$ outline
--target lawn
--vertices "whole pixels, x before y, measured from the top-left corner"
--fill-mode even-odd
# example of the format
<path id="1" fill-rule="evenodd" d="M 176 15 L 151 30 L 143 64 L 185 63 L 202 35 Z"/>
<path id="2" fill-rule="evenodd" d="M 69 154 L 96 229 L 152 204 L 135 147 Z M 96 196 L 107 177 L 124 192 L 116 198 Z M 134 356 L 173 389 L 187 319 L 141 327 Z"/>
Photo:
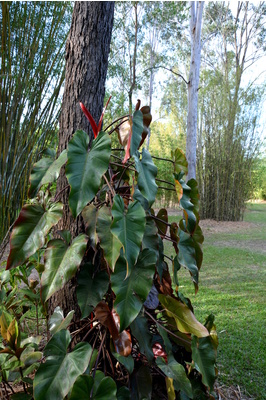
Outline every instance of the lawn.
<path id="1" fill-rule="evenodd" d="M 200 275 L 199 293 L 195 297 L 193 286 L 185 269 L 179 274 L 180 291 L 191 299 L 196 316 L 202 323 L 210 312 L 215 315 L 215 321 L 219 339 L 218 364 L 219 373 L 218 378 L 219 384 L 229 386 L 239 386 L 245 395 L 257 399 L 266 399 L 266 298 L 265 294 L 266 276 L 266 204 L 254 204 L 248 203 L 243 223 L 216 223 L 218 229 L 214 229 L 210 221 L 202 221 L 203 230 L 205 237 L 203 249 L 204 259 Z M 167 253 L 173 256 L 173 249 L 167 244 Z M 171 222 L 178 218 L 170 216 Z"/>

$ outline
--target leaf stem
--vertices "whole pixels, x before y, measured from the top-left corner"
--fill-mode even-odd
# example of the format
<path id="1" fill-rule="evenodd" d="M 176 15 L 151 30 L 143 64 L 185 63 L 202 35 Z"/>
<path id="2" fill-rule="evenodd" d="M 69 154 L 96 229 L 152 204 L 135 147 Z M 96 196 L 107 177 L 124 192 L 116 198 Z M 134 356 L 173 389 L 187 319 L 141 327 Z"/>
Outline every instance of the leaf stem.
<path id="1" fill-rule="evenodd" d="M 171 225 L 171 224 L 153 215 L 150 215 L 150 217 L 160 222 L 161 222 L 170 227 Z"/>
<path id="2" fill-rule="evenodd" d="M 128 115 L 125 115 L 116 119 L 117 120 L 112 121 L 112 123 L 107 126 L 104 130 L 105 133 L 112 125 L 113 125 L 117 122 L 123 119 L 131 117 L 130 116 L 130 114 L 126 114 Z M 125 121 L 122 121 L 123 124 Z M 115 130 L 118 126 L 114 129 Z M 109 132 L 108 134 L 110 134 Z"/>
<path id="3" fill-rule="evenodd" d="M 70 185 L 66 185 L 65 187 L 58 192 L 54 198 L 54 202 L 55 202 L 61 193 L 66 189 L 70 187 Z"/>
<path id="4" fill-rule="evenodd" d="M 162 157 L 150 156 L 154 159 L 155 159 L 163 161 L 172 162 L 170 163 L 174 164 L 174 161 L 170 159 L 160 158 Z"/>
<path id="5" fill-rule="evenodd" d="M 155 180 L 158 182 L 162 182 L 170 185 L 174 187 L 176 186 L 172 183 L 168 181 L 156 178 Z"/>
<path id="6" fill-rule="evenodd" d="M 93 379 L 94 379 L 96 372 L 99 361 L 99 360 L 101 353 L 104 341 L 105 341 L 105 339 L 107 331 L 105 330 L 103 337 L 101 341 L 100 347 L 99 348 L 97 357 L 93 373 Z M 93 389 L 91 392 L 90 399 L 92 396 Z"/>

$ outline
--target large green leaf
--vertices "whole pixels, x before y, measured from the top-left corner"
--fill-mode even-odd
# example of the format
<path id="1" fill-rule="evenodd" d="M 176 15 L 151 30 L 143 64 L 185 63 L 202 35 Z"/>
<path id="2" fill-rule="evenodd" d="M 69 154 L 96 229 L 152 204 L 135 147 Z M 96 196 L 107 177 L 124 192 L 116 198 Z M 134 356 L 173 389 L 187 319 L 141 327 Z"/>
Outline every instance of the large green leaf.
<path id="1" fill-rule="evenodd" d="M 112 218 L 111 211 L 107 206 L 103 206 L 98 212 L 97 225 L 96 227 L 98 236 L 100 241 L 100 245 L 103 250 L 105 259 L 108 264 L 112 270 L 114 270 L 116 262 L 120 254 L 120 250 L 122 246 L 122 244 L 120 241 L 111 231 Z"/>
<path id="2" fill-rule="evenodd" d="M 126 212 L 123 200 L 121 196 L 115 195 L 113 202 L 112 212 L 113 218 L 113 222 L 111 228 L 112 233 L 119 239 L 123 246 L 126 260 L 127 262 L 127 275 L 135 263 L 139 254 L 142 240 L 144 234 L 146 221 L 145 218 L 145 212 L 140 203 L 136 201 L 129 204 L 127 212 Z"/>
<path id="3" fill-rule="evenodd" d="M 80 375 L 77 379 L 73 386 L 69 400 L 85 400 L 90 399 L 90 394 L 93 387 L 94 381 L 93 377 L 88 375 Z"/>
<path id="4" fill-rule="evenodd" d="M 123 386 L 119 388 L 117 392 L 117 400 L 131 400 L 131 396 L 130 391 L 127 387 Z"/>
<path id="5" fill-rule="evenodd" d="M 178 249 L 179 249 L 178 256 L 177 255 L 179 264 L 190 271 L 192 277 L 197 289 L 198 281 L 198 269 L 197 264 L 195 247 L 195 243 L 193 239 L 190 234 L 183 231 L 183 230 L 179 229 L 178 234 L 179 232 L 179 236 Z"/>
<path id="6" fill-rule="evenodd" d="M 154 355 L 152 349 L 152 336 L 149 331 L 147 321 L 144 315 L 139 314 L 137 318 L 132 322 L 130 327 L 133 335 L 138 341 L 139 345 L 140 351 L 143 355 L 144 353 L 148 360 L 148 361 L 152 362 L 154 358 Z"/>
<path id="7" fill-rule="evenodd" d="M 170 296 L 167 296 L 160 294 L 158 296 L 160 302 L 165 309 L 166 313 L 175 320 L 178 330 L 184 333 L 190 333 L 195 335 L 198 337 L 205 337 L 209 336 L 208 330 L 197 320 L 195 316 L 189 308 L 189 307 L 180 301 Z"/>
<path id="8" fill-rule="evenodd" d="M 186 159 L 186 157 L 184 153 L 181 149 L 177 148 L 173 153 L 172 151 L 172 158 L 174 162 L 174 171 L 177 175 L 178 174 L 181 172 L 187 174 L 188 170 L 188 163 Z"/>
<path id="9" fill-rule="evenodd" d="M 215 379 L 215 361 L 216 357 L 212 342 L 211 337 L 198 338 L 195 336 L 193 336 L 192 341 L 192 359 L 195 363 L 195 367 L 202 375 L 202 382 L 211 389 L 212 391 Z"/>
<path id="10" fill-rule="evenodd" d="M 158 259 L 159 253 L 159 243 L 158 230 L 155 223 L 154 219 L 151 217 L 146 217 L 146 225 L 144 234 L 142 242 L 142 249 L 149 248 L 147 249 L 153 250 L 156 254 L 156 255 Z"/>
<path id="11" fill-rule="evenodd" d="M 165 361 L 162 357 L 157 357 L 156 362 L 157 366 L 161 369 L 166 376 L 173 379 L 175 383 L 175 386 L 176 390 L 181 390 L 186 393 L 186 395 L 190 398 L 192 398 L 192 389 L 191 384 L 186 374 L 185 370 L 183 366 L 177 362 L 172 354 L 171 354 L 167 356 L 167 364 Z"/>
<path id="12" fill-rule="evenodd" d="M 116 400 L 116 393 L 117 389 L 114 380 L 110 377 L 106 377 L 101 371 L 97 371 L 94 380 L 91 376 L 85 375 L 79 376 L 73 387 L 70 398 L 69 400 L 86 400 L 90 399 L 95 400 Z"/>
<path id="13" fill-rule="evenodd" d="M 138 110 L 134 112 L 133 116 L 132 135 L 130 149 L 130 154 L 131 156 L 135 154 L 138 149 L 142 138 L 143 126 L 143 115 L 141 111 Z"/>
<path id="14" fill-rule="evenodd" d="M 42 296 L 45 302 L 57 291 L 63 287 L 75 274 L 81 262 L 87 246 L 87 236 L 83 234 L 78 236 L 77 236 L 69 246 L 63 241 L 59 239 L 54 239 L 49 242 L 44 257 L 45 265 L 45 269 L 42 275 L 41 282 L 42 292 Z"/>
<path id="15" fill-rule="evenodd" d="M 130 375 L 133 372 L 134 368 L 134 360 L 132 356 L 131 355 L 125 356 L 123 356 L 118 353 L 112 352 L 112 354 L 117 360 L 120 363 L 126 368 Z"/>
<path id="16" fill-rule="evenodd" d="M 63 150 L 59 157 L 51 163 L 46 163 L 46 169 L 41 170 L 43 171 L 38 171 L 38 175 L 36 169 L 36 163 L 35 165 L 35 169 L 32 170 L 31 177 L 34 173 L 34 179 L 30 178 L 31 180 L 31 185 L 29 191 L 29 196 L 33 197 L 34 196 L 36 195 L 38 191 L 43 185 L 54 182 L 59 176 L 60 170 L 63 165 L 67 162 L 67 151 Z M 38 161 L 41 162 L 42 160 Z"/>
<path id="17" fill-rule="evenodd" d="M 138 187 L 141 193 L 148 201 L 150 208 L 155 200 L 156 195 L 158 188 L 157 183 L 156 185 L 155 179 L 157 175 L 157 168 L 154 164 L 152 158 L 150 154 L 147 150 L 143 149 L 142 154 L 142 160 L 139 159 L 139 154 L 134 155 L 137 174 L 137 181 Z"/>
<path id="18" fill-rule="evenodd" d="M 22 209 L 17 220 L 16 221 L 11 235 L 10 246 L 10 253 L 7 262 L 6 270 L 17 266 L 23 263 L 40 248 L 44 245 L 46 236 L 52 227 L 57 224 L 57 223 L 63 214 L 63 204 L 59 203 L 54 203 L 49 209 L 45 209 L 37 204 L 26 204 Z"/>
<path id="19" fill-rule="evenodd" d="M 82 212 L 82 216 L 85 223 L 86 231 L 86 232 L 90 239 L 90 243 L 93 248 L 95 249 L 98 241 L 96 230 L 96 224 L 98 212 L 97 208 L 92 204 L 91 204 L 87 206 L 86 206 Z"/>
<path id="20" fill-rule="evenodd" d="M 140 254 L 137 263 L 132 269 L 130 274 L 126 279 L 126 264 L 124 258 L 120 257 L 117 262 L 115 270 L 111 277 L 112 288 L 116 296 L 114 307 L 119 315 L 120 317 L 120 330 L 121 332 L 131 324 L 140 312 L 141 308 L 147 297 L 152 286 L 153 280 L 153 276 L 155 271 L 156 257 L 155 253 L 151 250 L 145 249 Z"/>
<path id="21" fill-rule="evenodd" d="M 78 303 L 82 314 L 82 318 L 87 317 L 92 311 L 95 306 L 102 300 L 105 293 L 107 292 L 109 284 L 109 277 L 106 271 L 102 271 L 94 272 L 94 267 L 91 263 L 87 263 L 82 266 L 81 270 L 78 276 L 78 286 L 76 291 L 77 293 Z"/>
<path id="22" fill-rule="evenodd" d="M 74 314 L 74 310 L 70 311 L 65 318 L 62 309 L 58 306 L 57 306 L 54 311 L 54 312 L 49 321 L 49 329 L 51 333 L 51 335 L 53 335 L 60 330 L 65 329 L 69 326 Z"/>
<path id="23" fill-rule="evenodd" d="M 35 197 L 40 187 L 40 183 L 42 179 L 45 175 L 50 166 L 54 163 L 54 158 L 48 157 L 44 157 L 34 164 L 30 175 L 30 185 L 28 193 L 29 198 L 30 197 Z"/>
<path id="24" fill-rule="evenodd" d="M 67 353 L 67 349 L 71 341 L 70 331 L 62 330 L 55 334 L 46 346 L 44 353 L 46 360 L 45 364 L 41 364 L 35 376 L 33 387 L 35 400 L 63 400 L 64 398 L 69 392 L 79 375 L 83 374 L 88 365 L 92 350 L 91 346 L 87 343 L 79 343 L 72 352 Z"/>
<path id="25" fill-rule="evenodd" d="M 183 189 L 183 193 L 182 197 L 180 201 L 180 205 L 183 209 L 184 219 L 184 223 L 186 228 L 189 232 L 192 235 L 197 225 L 197 218 L 195 212 L 195 208 L 191 198 L 191 188 L 182 180 L 180 180 L 180 184 L 181 184 Z"/>
<path id="26" fill-rule="evenodd" d="M 101 131 L 93 142 L 91 148 L 88 152 L 89 136 L 83 131 L 78 129 L 68 145 L 68 161 L 66 167 L 66 175 L 71 188 L 69 198 L 69 205 L 74 218 L 76 218 L 87 204 L 94 198 L 99 188 L 103 174 L 105 173 L 108 167 L 111 153 L 111 140 L 108 134 Z"/>

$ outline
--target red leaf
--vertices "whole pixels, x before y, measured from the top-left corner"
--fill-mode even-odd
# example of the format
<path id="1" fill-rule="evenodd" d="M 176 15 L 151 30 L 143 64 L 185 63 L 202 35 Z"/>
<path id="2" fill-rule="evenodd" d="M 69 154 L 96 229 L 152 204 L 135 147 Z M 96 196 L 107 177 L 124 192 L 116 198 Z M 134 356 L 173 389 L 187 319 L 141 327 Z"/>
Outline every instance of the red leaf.
<path id="1" fill-rule="evenodd" d="M 152 348 L 155 359 L 158 357 L 163 357 L 166 362 L 167 363 L 168 363 L 167 356 L 166 352 L 163 349 L 162 345 L 159 343 L 157 342 L 153 344 Z"/>
<path id="2" fill-rule="evenodd" d="M 96 138 L 98 134 L 98 129 L 97 125 L 95 121 L 88 110 L 86 108 L 83 104 L 83 103 L 80 102 L 80 106 L 87 119 L 88 119 L 90 123 L 94 134 L 94 138 Z"/>
<path id="3" fill-rule="evenodd" d="M 130 333 L 125 330 L 119 334 L 120 324 L 120 318 L 118 314 L 117 314 L 115 310 L 110 311 L 108 305 L 102 300 L 95 308 L 94 313 L 95 311 L 95 317 L 99 320 L 101 324 L 107 327 L 112 337 L 116 352 L 121 355 L 126 357 L 131 354 L 132 346 L 132 342 Z"/>

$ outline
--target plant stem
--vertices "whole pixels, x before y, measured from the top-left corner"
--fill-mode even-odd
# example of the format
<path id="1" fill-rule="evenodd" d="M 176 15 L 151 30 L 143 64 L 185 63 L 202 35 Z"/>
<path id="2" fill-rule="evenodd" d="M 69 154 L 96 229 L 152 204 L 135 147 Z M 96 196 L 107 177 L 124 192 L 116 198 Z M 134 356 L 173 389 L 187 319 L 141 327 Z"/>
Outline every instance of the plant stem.
<path id="1" fill-rule="evenodd" d="M 158 182 L 162 182 L 170 185 L 174 187 L 176 186 L 172 183 L 168 181 L 156 178 L 155 180 Z"/>
<path id="2" fill-rule="evenodd" d="M 117 120 L 112 121 L 112 123 L 107 126 L 104 130 L 105 133 L 112 125 L 113 125 L 117 122 L 123 119 L 130 117 L 130 114 L 126 114 L 128 115 L 125 115 L 116 119 Z M 123 124 L 125 121 L 122 121 Z M 115 130 L 117 128 L 116 126 Z"/>
<path id="3" fill-rule="evenodd" d="M 163 329 L 171 335 L 176 338 L 182 342 L 187 343 L 185 344 L 191 345 L 191 342 L 187 341 L 184 339 L 178 336 L 169 330 L 162 324 L 152 316 L 149 312 L 145 310 L 145 312 L 149 317 L 150 318 Z"/>
<path id="4" fill-rule="evenodd" d="M 63 189 L 58 192 L 54 198 L 54 202 L 55 202 L 61 193 L 66 189 L 70 187 L 70 185 L 66 185 Z"/>
<path id="5" fill-rule="evenodd" d="M 161 222 L 170 227 L 171 225 L 171 224 L 153 215 L 150 215 L 150 217 L 160 222 Z"/>
<path id="6" fill-rule="evenodd" d="M 155 159 L 163 161 L 172 162 L 170 163 L 174 164 L 174 161 L 170 159 L 167 159 L 154 156 L 150 156 L 154 159 Z"/>

